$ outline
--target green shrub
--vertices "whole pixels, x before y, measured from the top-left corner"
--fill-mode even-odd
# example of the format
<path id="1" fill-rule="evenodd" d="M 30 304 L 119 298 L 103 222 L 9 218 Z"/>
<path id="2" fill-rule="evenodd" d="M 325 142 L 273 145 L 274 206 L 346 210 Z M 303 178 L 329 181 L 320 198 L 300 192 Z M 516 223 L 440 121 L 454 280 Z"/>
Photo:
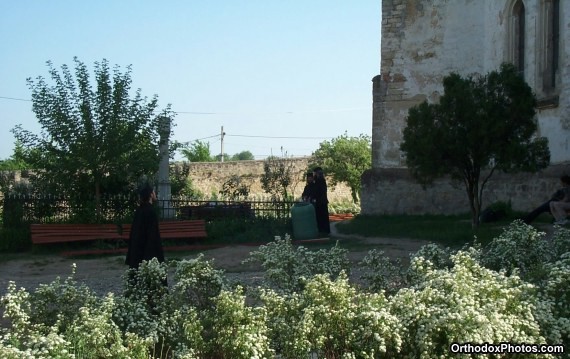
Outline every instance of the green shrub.
<path id="1" fill-rule="evenodd" d="M 378 251 L 370 251 L 366 265 L 384 271 L 372 293 L 350 284 L 345 270 L 348 266 L 345 250 L 338 247 L 314 251 L 292 245 L 289 237 L 279 238 L 251 254 L 250 260 L 260 261 L 265 269 L 266 285 L 259 289 L 260 297 L 247 298 L 242 287 L 228 289 L 223 273 L 202 257 L 174 262 L 175 271 L 168 288 L 164 285 L 168 267 L 155 259 L 141 264 L 138 271 L 129 270 L 125 272 L 123 296 L 110 295 L 98 299 L 89 288 L 78 284 L 73 278 L 75 271 L 64 281 L 58 279 L 30 293 L 11 282 L 0 301 L 7 327 L 0 329 L 0 358 L 186 358 L 310 358 L 456 358 L 449 348 L 452 343 L 493 343 L 570 344 L 570 274 L 569 231 L 559 228 L 550 240 L 543 240 L 539 233 L 516 222 L 485 249 L 470 247 L 452 254 L 450 250 L 432 245 L 424 247 L 413 255 L 408 273 L 413 282 L 406 288 L 390 287 L 390 269 L 398 285 L 405 284 L 403 267 L 400 271 Z M 534 252 L 524 258 L 524 248 L 545 254 L 540 277 L 527 275 L 534 283 L 522 280 L 518 273 L 531 273 L 536 270 Z M 482 266 L 484 260 L 497 267 L 498 271 Z M 505 256 L 503 262 L 491 256 Z M 526 354 L 507 357 L 533 357 Z M 392 293 L 387 297 L 385 287 Z"/>
<path id="2" fill-rule="evenodd" d="M 570 252 L 565 252 L 558 261 L 547 265 L 547 275 L 541 287 L 540 296 L 543 305 L 534 312 L 536 316 L 542 324 L 543 331 L 551 343 L 562 343 L 567 349 L 570 344 Z"/>
<path id="3" fill-rule="evenodd" d="M 246 359 L 255 358 L 274 358 L 274 351 L 270 348 L 270 344 L 266 322 L 265 308 L 261 307 L 255 308 L 246 305 L 242 289 L 239 287 L 232 291 L 222 291 L 214 300 L 214 307 L 207 314 L 208 330 L 206 334 L 208 358 Z"/>
<path id="4" fill-rule="evenodd" d="M 416 273 L 423 275 L 423 279 L 414 287 L 400 290 L 391 300 L 391 312 L 399 318 L 403 329 L 401 335 L 403 339 L 403 358 L 451 358 L 456 356 L 450 352 L 451 343 L 546 343 L 539 326 L 532 313 L 536 303 L 535 288 L 515 275 L 509 277 L 485 268 L 478 264 L 470 253 L 461 251 L 451 257 L 454 265 L 449 269 L 436 269 L 431 262 L 421 257 L 415 257 L 410 265 Z"/>
<path id="5" fill-rule="evenodd" d="M 271 288 L 287 293 L 295 292 L 302 289 L 306 280 L 317 274 L 326 274 L 336 277 L 343 271 L 349 271 L 349 262 L 347 256 L 348 251 L 339 247 L 338 243 L 332 248 L 328 250 L 323 249 L 315 251 L 311 251 L 302 246 L 293 246 L 290 236 L 286 234 L 283 239 L 279 236 L 275 236 L 275 240 L 265 245 L 260 246 L 257 250 L 250 253 L 250 257 L 243 262 L 247 263 L 252 262 L 259 262 L 265 271 L 265 283 Z"/>
<path id="6" fill-rule="evenodd" d="M 360 278 L 363 282 L 364 287 L 368 290 L 374 292 L 385 291 L 389 293 L 394 293 L 405 285 L 406 281 L 406 278 L 402 264 L 399 259 L 394 262 L 387 257 L 382 250 L 371 249 L 359 264 L 363 269 L 363 273 Z"/>
<path id="7" fill-rule="evenodd" d="M 211 261 L 204 260 L 201 253 L 196 259 L 177 261 L 173 263 L 176 268 L 175 275 L 175 283 L 170 292 L 171 300 L 177 305 L 181 303 L 193 306 L 201 310 L 211 308 L 213 299 L 219 295 L 222 289 L 227 289 L 226 279 L 223 271 L 214 268 Z"/>
<path id="8" fill-rule="evenodd" d="M 503 230 L 503 233 L 491 241 L 488 245 L 484 247 L 481 259 L 482 264 L 487 267 L 496 271 L 505 271 L 506 275 L 515 272 L 520 273 L 521 277 L 536 283 L 545 273 L 544 265 L 554 259 L 552 250 L 549 244 L 545 238 L 545 233 L 537 231 L 534 227 L 525 224 L 518 220 L 513 222 Z"/>
<path id="9" fill-rule="evenodd" d="M 3 200 L 2 223 L 4 228 L 20 228 L 26 226 L 26 221 L 24 221 L 24 210 L 22 201 L 16 196 L 5 196 Z"/>
<path id="10" fill-rule="evenodd" d="M 6 227 L 0 228 L 0 252 L 15 252 L 29 250 L 31 247 L 30 233 L 29 226 L 19 228 L 8 228 Z"/>
<path id="11" fill-rule="evenodd" d="M 352 201 L 344 200 L 346 201 L 332 202 L 328 204 L 329 213 L 332 214 L 338 214 L 351 213 L 355 215 L 360 213 L 361 209 L 359 204 Z"/>
<path id="12" fill-rule="evenodd" d="M 31 324 L 40 324 L 50 326 L 56 326 L 61 330 L 69 325 L 77 319 L 80 314 L 80 308 L 89 308 L 98 307 L 98 299 L 93 291 L 86 286 L 78 283 L 74 278 L 76 269 L 75 263 L 73 264 L 71 274 L 62 282 L 59 276 L 49 284 L 40 284 L 38 288 L 30 294 L 29 298 L 31 309 L 29 316 Z"/>
<path id="13" fill-rule="evenodd" d="M 399 352 L 401 342 L 399 322 L 397 318 L 389 313 L 387 300 L 382 293 L 374 294 L 362 294 L 349 284 L 345 274 L 341 273 L 337 279 L 333 281 L 326 275 L 317 275 L 308 280 L 306 287 L 299 293 L 283 296 L 271 290 L 264 290 L 261 297 L 268 314 L 268 324 L 273 344 L 283 358 L 307 358 L 312 353 L 316 353 L 318 357 L 329 358 L 367 358 L 392 357 Z"/>

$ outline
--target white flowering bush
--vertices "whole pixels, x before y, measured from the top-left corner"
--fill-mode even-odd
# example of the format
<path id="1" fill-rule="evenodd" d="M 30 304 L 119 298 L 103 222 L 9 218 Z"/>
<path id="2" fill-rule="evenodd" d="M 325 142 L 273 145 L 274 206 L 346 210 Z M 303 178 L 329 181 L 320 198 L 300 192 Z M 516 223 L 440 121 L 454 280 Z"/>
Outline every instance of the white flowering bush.
<path id="1" fill-rule="evenodd" d="M 15 283 L 11 281 L 7 289 L 7 294 L 3 296 L 1 300 L 4 311 L 3 317 L 10 321 L 10 328 L 2 328 L 2 333 L 0 339 L 0 357 L 5 358 L 27 358 L 52 357 L 71 358 L 73 354 L 67 350 L 69 343 L 58 332 L 57 325 L 49 326 L 39 323 L 32 323 L 30 314 L 31 310 L 30 299 L 30 294 L 23 288 L 17 288 Z"/>
<path id="2" fill-rule="evenodd" d="M 306 279 L 318 274 L 327 274 L 333 277 L 338 276 L 343 271 L 349 271 L 350 267 L 350 263 L 347 256 L 348 250 L 340 248 L 337 241 L 335 246 L 328 250 L 322 249 L 315 251 L 311 251 L 302 246 L 293 246 L 290 236 L 286 234 L 283 239 L 279 236 L 276 236 L 274 241 L 259 247 L 257 251 L 250 253 L 250 257 L 243 262 L 259 262 L 265 270 L 265 281 L 266 285 L 277 290 L 287 293 L 298 291 L 302 289 Z"/>
<path id="3" fill-rule="evenodd" d="M 417 257 L 421 257 L 431 262 L 435 269 L 444 269 L 449 268 L 453 265 L 453 261 L 451 260 L 451 256 L 455 252 L 448 247 L 444 248 L 439 245 L 432 243 L 423 246 L 417 251 L 410 256 L 412 260 Z"/>
<path id="4" fill-rule="evenodd" d="M 80 285 L 75 279 L 76 267 L 75 262 L 71 268 L 71 274 L 63 281 L 58 277 L 49 284 L 40 284 L 36 290 L 30 293 L 30 310 L 29 314 L 31 323 L 40 323 L 51 326 L 57 323 L 61 328 L 66 327 L 70 322 L 74 321 L 79 314 L 79 309 L 86 306 L 91 307 L 98 305 L 98 300 L 95 294 L 91 289 L 84 285 Z"/>
<path id="5" fill-rule="evenodd" d="M 570 345 L 570 231 L 557 227 L 549 239 L 531 227 L 515 222 L 485 248 L 471 247 L 454 253 L 449 249 L 430 244 L 411 256 L 411 266 L 406 270 L 390 260 L 379 250 L 370 251 L 361 264 L 368 269 L 363 279 L 369 284 L 366 291 L 350 283 L 345 271 L 349 266 L 347 251 L 337 245 L 329 250 L 311 251 L 302 246 L 294 247 L 288 235 L 260 248 L 247 260 L 260 262 L 265 269 L 266 284 L 258 289 L 259 297 L 246 297 L 243 287 L 230 289 L 223 272 L 202 257 L 172 262 L 174 274 L 167 286 L 167 265 L 154 260 L 142 263 L 139 269 L 125 271 L 123 295 L 98 297 L 88 288 L 74 281 L 75 266 L 67 280 L 57 279 L 30 292 L 11 282 L 0 302 L 6 328 L 0 328 L 0 358 L 117 358 L 121 359 L 178 358 L 190 359 L 221 358 L 401 358 L 452 358 L 450 343 L 542 343 Z"/>
<path id="6" fill-rule="evenodd" d="M 260 297 L 267 314 L 268 335 L 271 341 L 272 348 L 284 358 L 304 358 L 310 353 L 311 345 L 307 337 L 303 331 L 302 321 L 303 317 L 302 303 L 299 293 L 293 293 L 286 295 L 281 295 L 272 289 L 262 288 Z"/>
<path id="7" fill-rule="evenodd" d="M 108 294 L 97 308 L 89 307 L 82 307 L 79 311 L 79 315 L 72 324 L 66 328 L 64 335 L 77 357 L 84 358 L 129 358 L 132 354 L 142 356 L 147 354 L 147 346 L 142 340 L 131 340 L 127 347 L 123 340 L 123 333 L 113 321 L 112 316 L 115 303 L 113 294 Z"/>
<path id="8" fill-rule="evenodd" d="M 4 317 L 10 321 L 10 327 L 2 329 L 0 340 L 0 358 L 92 358 L 97 357 L 132 358 L 134 354 L 138 358 L 144 358 L 148 357 L 146 346 L 141 340 L 127 336 L 128 342 L 123 341 L 123 334 L 111 319 L 114 302 L 112 294 L 103 300 L 93 301 L 87 296 L 84 306 L 80 306 L 75 314 L 65 310 L 56 315 L 57 319 L 52 325 L 52 315 L 44 315 L 32 316 L 32 303 L 36 303 L 39 299 L 34 297 L 23 288 L 16 288 L 15 282 L 11 282 L 8 287 L 7 294 L 1 298 L 4 313 Z M 57 280 L 50 284 L 42 286 L 40 292 L 42 297 L 46 293 L 53 293 L 61 289 L 61 283 Z M 78 303 L 77 297 L 73 297 L 72 306 Z M 46 320 L 44 324 L 40 319 Z"/>
<path id="9" fill-rule="evenodd" d="M 174 354 L 178 357 L 191 358 L 200 358 L 207 352 L 206 341 L 204 334 L 206 329 L 203 323 L 208 321 L 208 317 L 214 308 L 216 299 L 227 286 L 223 271 L 214 268 L 211 261 L 205 261 L 201 253 L 197 258 L 172 262 L 175 267 L 174 282 L 169 291 L 169 295 L 166 299 L 166 309 L 161 315 L 163 334 L 168 340 L 173 349 Z"/>
<path id="10" fill-rule="evenodd" d="M 399 334 L 399 321 L 394 315 L 390 314 L 388 302 L 383 293 L 369 294 L 358 293 L 356 289 L 349 284 L 346 276 L 343 271 L 336 280 L 332 280 L 326 275 L 317 275 L 308 281 L 306 287 L 301 292 L 283 296 L 272 290 L 265 290 L 261 297 L 267 311 L 268 323 L 272 340 L 282 358 L 309 358 L 311 353 L 316 353 L 319 358 L 375 358 L 383 356 L 392 357 L 399 351 L 401 340 Z"/>
<path id="11" fill-rule="evenodd" d="M 253 308 L 246 305 L 242 288 L 239 287 L 232 291 L 223 290 L 214 300 L 214 306 L 209 312 L 206 319 L 208 323 L 206 331 L 207 348 L 208 353 L 205 357 L 209 358 L 232 359 L 250 359 L 273 358 L 275 352 L 271 349 L 266 322 L 266 312 L 264 307 Z"/>
<path id="12" fill-rule="evenodd" d="M 570 251 L 570 230 L 559 226 L 554 226 L 554 232 L 551 238 L 548 242 L 552 251 L 553 261 L 559 260 L 562 256 Z"/>
<path id="13" fill-rule="evenodd" d="M 542 284 L 540 295 L 541 305 L 535 313 L 542 326 L 543 330 L 551 343 L 559 343 L 564 344 L 567 349 L 570 344 L 570 252 L 567 252 L 561 256 L 561 259 L 547 266 L 548 271 L 546 278 Z"/>
<path id="14" fill-rule="evenodd" d="M 138 269 L 130 269 L 126 271 L 123 277 L 124 289 L 124 296 L 117 299 L 112 318 L 122 331 L 133 333 L 149 341 L 158 342 L 163 336 L 162 330 L 159 319 L 164 312 L 169 309 L 165 307 L 168 290 L 165 284 L 167 273 L 167 268 L 165 264 L 161 264 L 155 258 L 149 261 L 143 261 Z"/>
<path id="15" fill-rule="evenodd" d="M 544 265 L 553 260 L 554 254 L 552 251 L 551 245 L 545 237 L 545 233 L 538 231 L 533 227 L 518 220 L 513 222 L 506 228 L 505 228 L 500 236 L 494 239 L 485 247 L 481 256 L 481 262 L 485 266 L 496 271 L 504 271 L 507 275 L 512 273 L 516 270 L 522 278 L 534 282 L 538 280 L 544 275 L 545 271 Z"/>
<path id="16" fill-rule="evenodd" d="M 403 342 L 402 357 L 411 358 L 449 358 L 456 356 L 449 351 L 451 343 L 499 343 L 504 342 L 545 344 L 545 339 L 541 334 L 539 323 L 534 318 L 533 313 L 536 303 L 536 287 L 521 280 L 515 273 L 509 276 L 482 267 L 469 252 L 461 251 L 451 257 L 454 265 L 449 269 L 436 269 L 432 263 L 422 257 L 413 258 L 411 265 L 417 274 L 423 274 L 423 280 L 413 288 L 402 289 L 390 299 L 391 311 L 401 320 Z"/>
<path id="17" fill-rule="evenodd" d="M 206 309 L 212 305 L 212 299 L 219 295 L 222 289 L 227 289 L 227 281 L 222 270 L 215 269 L 211 261 L 205 261 L 201 253 L 197 258 L 188 260 L 176 261 L 174 265 L 176 269 L 175 274 L 175 283 L 171 290 L 171 299 L 179 303 L 190 304 L 199 309 Z"/>
<path id="18" fill-rule="evenodd" d="M 383 290 L 389 293 L 394 293 L 406 284 L 406 277 L 404 269 L 400 259 L 393 261 L 385 255 L 384 251 L 376 249 L 371 249 L 359 264 L 363 271 L 362 275 L 359 277 L 363 282 L 363 286 L 368 290 L 374 292 L 382 291 Z"/>

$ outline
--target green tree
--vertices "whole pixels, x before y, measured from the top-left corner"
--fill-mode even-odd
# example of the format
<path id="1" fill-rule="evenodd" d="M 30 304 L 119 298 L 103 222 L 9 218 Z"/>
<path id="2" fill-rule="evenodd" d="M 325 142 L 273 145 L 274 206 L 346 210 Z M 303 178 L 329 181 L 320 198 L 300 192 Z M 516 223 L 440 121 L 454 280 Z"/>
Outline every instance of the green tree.
<path id="1" fill-rule="evenodd" d="M 218 154 L 213 157 L 214 161 L 219 162 L 221 162 L 222 156 L 221 154 Z M 230 156 L 226 153 L 223 154 L 224 161 L 229 161 L 231 160 L 231 156 Z"/>
<path id="2" fill-rule="evenodd" d="M 243 151 L 238 153 L 237 153 L 232 156 L 231 159 L 233 161 L 253 160 L 254 160 L 254 155 L 249 151 Z"/>
<path id="3" fill-rule="evenodd" d="M 245 176 L 233 175 L 222 184 L 222 188 L 219 192 L 220 195 L 231 200 L 236 200 L 247 197 L 249 194 L 251 189 L 250 176 Z"/>
<path id="4" fill-rule="evenodd" d="M 264 162 L 264 172 L 261 176 L 261 185 L 263 190 L 267 193 L 271 195 L 273 200 L 287 200 L 293 192 L 296 184 L 294 180 L 299 174 L 295 172 L 294 166 L 293 162 L 289 160 L 285 154 L 280 157 L 276 156 L 269 156 Z"/>
<path id="5" fill-rule="evenodd" d="M 210 146 L 209 142 L 205 142 L 198 140 L 196 140 L 188 146 L 180 150 L 181 154 L 190 162 L 211 162 L 214 160 L 211 154 L 210 150 Z"/>
<path id="6" fill-rule="evenodd" d="M 346 133 L 329 141 L 321 142 L 319 148 L 313 153 L 313 157 L 310 164 L 311 167 L 318 166 L 322 167 L 324 172 L 331 180 L 333 186 L 342 182 L 349 186 L 352 197 L 355 203 L 359 202 L 361 186 L 361 176 L 363 172 L 371 167 L 372 163 L 371 141 L 369 136 L 362 134 L 357 137 L 349 137 Z"/>
<path id="7" fill-rule="evenodd" d="M 158 112 L 158 98 L 155 94 L 150 100 L 143 96 L 139 88 L 131 98 L 131 65 L 123 73 L 118 65 L 111 72 L 107 59 L 94 64 L 94 85 L 90 85 L 90 74 L 85 64 L 74 57 L 74 72 L 66 65 L 61 66 L 61 73 L 51 63 L 47 62 L 51 83 L 41 76 L 27 81 L 32 93 L 32 108 L 42 128 L 40 135 L 26 131 L 19 125 L 11 130 L 24 149 L 23 160 L 36 170 L 36 175 L 32 178 L 34 185 L 56 193 L 94 195 L 97 201 L 97 209 L 102 194 L 120 193 L 131 188 L 139 176 L 156 173 L 159 161 L 159 121 L 161 117 L 173 118 L 169 105 L 163 111 Z"/>
<path id="8" fill-rule="evenodd" d="M 170 164 L 170 173 L 169 178 L 171 186 L 171 195 L 174 197 L 200 197 L 201 195 L 200 191 L 195 188 L 193 183 L 191 177 L 189 177 L 190 171 L 190 166 L 188 162 L 183 162 L 181 165 L 177 164 Z"/>
<path id="9" fill-rule="evenodd" d="M 29 165 L 25 160 L 25 149 L 20 141 L 16 141 L 13 154 L 9 158 L 4 160 L 0 160 L 0 171 L 9 171 L 30 169 Z"/>
<path id="10" fill-rule="evenodd" d="M 546 138 L 536 137 L 537 126 L 535 116 L 536 99 L 531 89 L 512 64 L 502 64 L 499 71 L 493 71 L 483 76 L 469 76 L 464 78 L 454 72 L 443 79 L 444 92 L 438 104 L 429 104 L 425 102 L 410 108 L 401 148 L 405 155 L 407 164 L 414 178 L 424 186 L 431 183 L 435 178 L 450 175 L 452 179 L 463 182 L 469 199 L 473 227 L 477 227 L 482 206 L 483 189 L 495 170 L 510 172 L 524 171 L 533 172 L 549 166 L 550 155 Z"/>

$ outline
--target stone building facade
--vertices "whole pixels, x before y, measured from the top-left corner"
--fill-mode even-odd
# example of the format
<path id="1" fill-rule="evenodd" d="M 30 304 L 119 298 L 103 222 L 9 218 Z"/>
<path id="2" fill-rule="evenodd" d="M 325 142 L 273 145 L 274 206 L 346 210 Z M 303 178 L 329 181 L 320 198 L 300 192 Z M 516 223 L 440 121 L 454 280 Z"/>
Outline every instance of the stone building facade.
<path id="1" fill-rule="evenodd" d="M 463 188 L 454 188 L 446 178 L 427 190 L 414 183 L 405 167 L 405 158 L 400 150 L 408 109 L 424 101 L 437 102 L 443 91 L 442 79 L 452 71 L 462 75 L 483 74 L 498 69 L 502 62 L 511 62 L 516 66 L 537 95 L 538 103 L 537 113 L 538 135 L 548 138 L 551 155 L 551 168 L 534 175 L 524 174 L 512 176 L 494 175 L 485 198 L 487 204 L 495 200 L 510 201 L 515 209 L 525 210 L 549 196 L 558 185 L 558 177 L 565 173 L 570 174 L 570 9 L 570 0 L 382 0 L 381 59 L 380 74 L 373 79 L 373 130 L 372 135 L 373 169 L 363 175 L 362 213 L 455 213 L 468 211 L 467 197 Z"/>

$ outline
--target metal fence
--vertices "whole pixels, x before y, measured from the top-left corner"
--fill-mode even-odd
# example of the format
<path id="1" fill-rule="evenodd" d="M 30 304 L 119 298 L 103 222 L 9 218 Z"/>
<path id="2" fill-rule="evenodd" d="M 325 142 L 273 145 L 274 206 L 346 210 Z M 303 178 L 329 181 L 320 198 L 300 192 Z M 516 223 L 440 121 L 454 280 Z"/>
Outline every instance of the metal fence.
<path id="1" fill-rule="evenodd" d="M 132 220 L 132 215 L 137 206 L 137 198 L 124 196 L 101 197 L 98 202 L 93 198 L 50 196 L 43 196 L 7 195 L 2 200 L 2 222 L 5 227 L 10 227 L 33 223 L 125 223 Z M 224 200 L 199 200 L 187 198 L 174 198 L 164 201 L 158 201 L 156 207 L 161 219 L 205 219 L 209 221 L 231 218 L 251 219 L 256 218 L 289 218 L 292 206 L 297 202 L 291 201 L 279 201 L 264 199 L 249 199 L 236 201 Z"/>

